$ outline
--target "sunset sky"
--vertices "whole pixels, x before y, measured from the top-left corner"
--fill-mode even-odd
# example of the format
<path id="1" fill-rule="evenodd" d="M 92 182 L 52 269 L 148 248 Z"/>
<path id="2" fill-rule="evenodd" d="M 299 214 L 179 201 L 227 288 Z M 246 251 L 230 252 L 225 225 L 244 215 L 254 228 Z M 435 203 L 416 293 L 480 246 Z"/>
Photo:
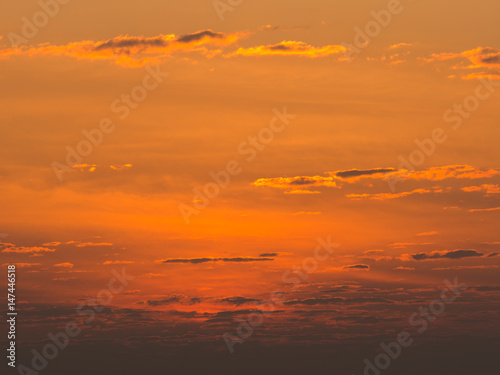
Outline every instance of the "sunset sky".
<path id="1" fill-rule="evenodd" d="M 408 316 L 439 296 L 446 280 L 457 279 L 468 288 L 387 374 L 431 374 L 489 374 L 488 367 L 467 367 L 471 362 L 488 366 L 489 350 L 498 350 L 500 239 L 498 231 L 500 208 L 499 122 L 500 59 L 498 2 L 464 0 L 364 1 L 244 1 L 239 5 L 209 1 L 71 1 L 53 8 L 45 26 L 26 26 L 42 8 L 36 1 L 4 3 L 0 19 L 1 136 L 0 143 L 0 265 L 16 264 L 20 343 L 25 353 L 17 361 L 29 365 L 31 348 L 41 348 L 48 333 L 82 317 L 75 313 L 77 306 L 106 287 L 116 271 L 135 277 L 91 323 L 82 325 L 82 334 L 42 374 L 80 374 L 72 366 L 92 357 L 93 373 L 130 373 L 108 370 L 123 365 L 118 354 L 132 352 L 125 361 L 131 374 L 139 374 L 144 355 L 151 369 L 168 369 L 162 358 L 171 358 L 174 374 L 200 374 L 179 358 L 211 358 L 206 374 L 223 368 L 264 374 L 258 361 L 273 352 L 276 358 L 294 356 L 293 364 L 272 364 L 280 372 L 363 374 L 363 359 L 375 357 L 381 341 L 392 339 L 408 325 Z M 240 321 L 259 308 L 278 290 L 284 301 L 231 356 L 222 335 L 227 332 L 235 335 Z M 339 246 L 296 286 L 286 282 L 318 246 L 318 237 Z M 443 356 L 469 358 L 450 367 L 429 356 L 439 346 Z M 214 185 L 214 174 L 230 176 L 211 198 L 199 197 Z M 103 136 L 87 149 L 89 132 Z M 422 356 L 428 359 L 428 368 L 413 368 Z M 106 360 L 97 355 L 104 345 L 111 351 Z"/>

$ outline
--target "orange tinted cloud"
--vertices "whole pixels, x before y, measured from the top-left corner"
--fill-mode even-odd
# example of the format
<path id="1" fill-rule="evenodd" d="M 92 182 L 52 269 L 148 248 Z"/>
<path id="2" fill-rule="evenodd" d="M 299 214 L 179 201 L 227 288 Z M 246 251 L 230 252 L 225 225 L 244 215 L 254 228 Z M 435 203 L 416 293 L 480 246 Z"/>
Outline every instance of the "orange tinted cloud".
<path id="1" fill-rule="evenodd" d="M 414 45 L 414 43 L 407 43 L 401 42 L 403 43 L 398 43 L 390 46 L 389 49 L 397 49 L 405 47 L 410 47 Z"/>
<path id="2" fill-rule="evenodd" d="M 136 262 L 132 261 L 122 261 L 118 260 L 116 261 L 107 261 L 103 262 L 103 265 L 115 265 L 132 264 Z"/>
<path id="3" fill-rule="evenodd" d="M 39 263 L 21 263 L 14 262 L 10 263 L 6 263 L 1 266 L 6 267 L 9 265 L 14 264 L 15 264 L 16 267 L 21 268 L 27 268 L 36 267 L 42 265 Z"/>
<path id="4" fill-rule="evenodd" d="M 301 56 L 311 58 L 315 58 L 338 54 L 342 54 L 348 50 L 344 47 L 339 45 L 328 45 L 320 47 L 315 47 L 299 41 L 282 41 L 281 43 L 270 45 L 245 48 L 240 48 L 236 51 L 226 56 L 228 57 L 235 56 L 273 56 Z"/>
<path id="5" fill-rule="evenodd" d="M 471 209 L 467 211 L 469 212 L 482 212 L 499 211 L 500 209 L 500 207 L 495 207 L 493 208 L 477 209 Z"/>
<path id="6" fill-rule="evenodd" d="M 483 192 L 487 194 L 499 194 L 500 192 L 500 186 L 498 185 L 488 184 L 484 184 L 480 186 L 472 186 L 461 188 L 462 191 L 467 192 Z"/>
<path id="7" fill-rule="evenodd" d="M 61 242 L 53 241 L 55 242 L 50 242 L 42 244 L 42 246 L 58 246 L 62 243 Z"/>
<path id="8" fill-rule="evenodd" d="M 318 191 L 304 190 L 300 190 L 300 189 L 298 190 L 286 191 L 285 194 L 300 195 L 321 194 L 322 193 Z"/>
<path id="9" fill-rule="evenodd" d="M 400 259 L 407 261 L 411 260 L 415 261 L 434 260 L 438 260 L 445 259 L 454 260 L 475 257 L 493 257 L 498 255 L 497 253 L 485 254 L 472 249 L 456 249 L 458 250 L 446 251 L 435 251 L 428 253 L 423 252 L 415 254 L 403 254 Z"/>
<path id="10" fill-rule="evenodd" d="M 90 242 L 83 242 L 69 241 L 65 243 L 68 244 L 75 244 L 75 246 L 80 247 L 102 246 L 113 246 L 113 243 L 105 242 L 98 243 Z"/>
<path id="11" fill-rule="evenodd" d="M 496 265 L 479 265 L 477 266 L 455 266 L 438 268 L 434 268 L 431 270 L 459 270 L 478 269 L 495 269 L 500 267 Z"/>
<path id="12" fill-rule="evenodd" d="M 0 49 L 0 58 L 7 58 L 11 56 L 36 56 L 40 55 L 59 56 L 69 56 L 77 59 L 98 60 L 110 60 L 119 65 L 130 67 L 138 67 L 148 64 L 157 63 L 176 52 L 191 52 L 196 51 L 210 57 L 216 52 L 209 50 L 209 46 L 220 47 L 234 43 L 246 33 L 238 33 L 226 34 L 209 30 L 205 30 L 180 36 L 172 34 L 149 37 L 123 35 L 104 41 L 87 41 L 75 42 L 64 45 L 41 44 L 35 47 L 8 48 Z"/>
<path id="13" fill-rule="evenodd" d="M 25 247 L 21 246 L 19 247 L 9 247 L 5 249 L 2 250 L 2 252 L 7 253 L 13 253 L 28 254 L 32 254 L 50 252 L 55 252 L 55 249 L 52 249 L 44 247 Z"/>
<path id="14" fill-rule="evenodd" d="M 54 267 L 73 268 L 75 266 L 71 263 L 67 262 L 64 263 L 55 264 Z"/>
<path id="15" fill-rule="evenodd" d="M 357 264 L 355 265 L 347 265 L 342 267 L 343 270 L 360 270 L 369 271 L 370 268 L 369 265 L 363 264 Z"/>
<path id="16" fill-rule="evenodd" d="M 467 165 L 448 165 L 450 166 L 433 167 L 426 170 L 416 171 L 410 171 L 405 169 L 397 170 L 393 168 L 378 168 L 362 170 L 354 169 L 329 172 L 325 172 L 329 177 L 315 175 L 315 176 L 280 177 L 272 178 L 264 178 L 256 180 L 253 184 L 255 186 L 265 186 L 280 189 L 288 189 L 293 188 L 294 190 L 285 193 L 290 194 L 308 194 L 297 187 L 303 187 L 307 192 L 306 188 L 317 186 L 341 188 L 343 182 L 352 183 L 367 179 L 384 180 L 388 178 L 395 178 L 403 180 L 439 181 L 450 178 L 461 179 L 471 179 L 490 178 L 500 173 L 497 169 L 481 170 L 475 167 Z M 351 198 L 390 199 L 419 193 L 421 194 L 432 192 L 418 189 L 413 191 L 396 194 L 352 194 L 347 197 Z M 441 192 L 436 189 L 435 192 Z"/>
<path id="17" fill-rule="evenodd" d="M 402 170 L 398 171 L 398 175 L 405 180 L 421 180 L 438 181 L 450 178 L 463 179 L 471 179 L 490 178 L 500 173 L 500 171 L 495 169 L 481 170 L 475 167 L 467 165 L 448 165 L 450 166 L 434 167 L 420 171 L 412 171 Z"/>
<path id="18" fill-rule="evenodd" d="M 334 177 L 314 176 L 297 176 L 286 178 L 287 177 L 269 178 L 264 178 L 256 180 L 252 185 L 259 186 L 263 186 L 284 189 L 301 186 L 306 187 L 316 186 L 337 187 Z"/>
<path id="19" fill-rule="evenodd" d="M 424 58 L 423 60 L 427 62 L 445 61 L 449 60 L 460 59 L 464 60 L 458 65 L 451 68 L 453 69 L 489 69 L 489 71 L 476 72 L 462 76 L 462 79 L 474 79 L 483 77 L 484 78 L 500 79 L 500 74 L 497 69 L 500 68 L 500 49 L 488 47 L 477 47 L 477 48 L 457 53 L 442 53 L 432 54 L 430 58 Z"/>
<path id="20" fill-rule="evenodd" d="M 416 189 L 410 192 L 392 193 L 367 194 L 347 194 L 346 197 L 355 200 L 365 199 L 378 200 L 385 200 L 399 198 L 404 197 L 415 194 L 425 194 L 430 193 L 435 191 L 425 189 Z"/>
<path id="21" fill-rule="evenodd" d="M 239 263 L 267 261 L 274 261 L 274 259 L 272 258 L 263 257 L 259 258 L 247 257 L 222 258 L 217 258 L 207 257 L 205 258 L 173 258 L 158 260 L 154 262 L 159 263 L 188 263 L 195 264 L 211 262 L 232 262 Z"/>
<path id="22" fill-rule="evenodd" d="M 436 231 L 429 231 L 431 232 L 426 232 L 418 233 L 417 236 L 429 236 L 438 234 L 438 232 Z"/>

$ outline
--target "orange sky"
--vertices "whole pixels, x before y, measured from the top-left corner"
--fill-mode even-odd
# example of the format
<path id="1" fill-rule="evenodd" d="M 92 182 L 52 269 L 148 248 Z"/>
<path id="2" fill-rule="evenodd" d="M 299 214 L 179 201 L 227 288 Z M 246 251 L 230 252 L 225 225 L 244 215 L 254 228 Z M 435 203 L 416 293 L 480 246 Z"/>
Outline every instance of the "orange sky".
<path id="1" fill-rule="evenodd" d="M 472 287 L 497 285 L 500 264 L 498 226 L 500 186 L 498 107 L 500 80 L 500 51 L 497 40 L 499 3 L 448 0 L 401 2 L 400 11 L 365 44 L 356 46 L 357 27 L 364 29 L 375 17 L 369 11 L 386 12 L 387 1 L 246 1 L 219 17 L 211 1 L 162 2 L 70 1 L 29 39 L 22 31 L 24 15 L 30 19 L 41 9 L 37 3 L 5 3 L 0 30 L 1 125 L 3 130 L 0 144 L 1 264 L 19 263 L 21 305 L 54 304 L 73 306 L 105 287 L 115 268 L 136 276 L 127 292 L 115 297 L 112 306 L 149 311 L 178 311 L 216 314 L 250 305 L 231 304 L 229 297 L 265 300 L 273 290 L 286 288 L 281 275 L 313 254 L 317 238 L 329 236 L 340 245 L 296 291 L 287 292 L 287 301 L 314 298 L 326 289 L 347 285 L 377 289 L 376 295 L 392 298 L 397 288 L 422 289 L 441 287 L 444 279 L 457 277 Z M 214 182 L 210 174 L 228 170 L 228 162 L 237 170 L 206 206 L 193 190 Z M 88 133 L 104 122 L 109 128 L 87 155 L 67 160 L 68 147 L 75 151 Z M 26 39 L 24 44 L 12 47 L 13 33 Z M 408 167 L 402 160 L 418 160 Z"/>

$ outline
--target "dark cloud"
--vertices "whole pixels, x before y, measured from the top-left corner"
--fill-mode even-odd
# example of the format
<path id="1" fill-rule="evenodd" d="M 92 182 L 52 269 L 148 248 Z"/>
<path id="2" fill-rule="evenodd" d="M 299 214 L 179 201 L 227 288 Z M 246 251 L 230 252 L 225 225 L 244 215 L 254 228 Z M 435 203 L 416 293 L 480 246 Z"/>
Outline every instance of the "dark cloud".
<path id="1" fill-rule="evenodd" d="M 195 264 L 211 262 L 216 262 L 220 261 L 225 262 L 246 262 L 269 261 L 273 261 L 273 258 L 264 257 L 260 258 L 244 257 L 237 257 L 233 258 L 174 258 L 162 260 L 161 259 L 160 263 L 188 263 Z"/>
<path id="2" fill-rule="evenodd" d="M 249 303 L 259 303 L 260 301 L 259 299 L 255 299 L 242 297 L 236 296 L 238 297 L 229 297 L 217 300 L 217 302 L 227 303 L 230 304 L 238 306 Z"/>
<path id="3" fill-rule="evenodd" d="M 289 46 L 281 44 L 277 44 L 277 45 L 268 46 L 267 48 L 270 50 L 281 51 L 289 51 L 293 49 Z"/>
<path id="4" fill-rule="evenodd" d="M 439 259 L 459 259 L 471 257 L 481 257 L 485 255 L 474 250 L 464 250 L 460 249 L 458 250 L 451 251 L 444 253 L 440 253 L 436 252 L 432 253 L 424 253 L 424 252 L 416 254 L 412 254 L 412 258 L 415 260 Z"/>
<path id="5" fill-rule="evenodd" d="M 108 49 L 122 48 L 141 47 L 163 47 L 167 45 L 167 41 L 161 36 L 150 38 L 134 37 L 114 38 L 109 40 L 101 43 L 94 47 L 95 52 L 96 51 Z"/>
<path id="6" fill-rule="evenodd" d="M 369 266 L 364 264 L 357 264 L 359 265 L 354 265 L 344 266 L 343 269 L 358 269 L 369 270 Z"/>
<path id="7" fill-rule="evenodd" d="M 238 316 L 247 316 L 252 313 L 260 312 L 261 313 L 266 312 L 261 310 L 255 309 L 244 309 L 246 310 L 223 311 L 215 313 L 212 317 L 206 320 L 205 322 L 210 323 L 221 323 L 234 322 Z"/>
<path id="8" fill-rule="evenodd" d="M 354 169 L 350 170 L 342 171 L 337 172 L 335 176 L 343 178 L 356 177 L 366 175 L 370 175 L 380 173 L 386 173 L 395 171 L 395 169 L 391 168 L 376 168 L 378 169 L 360 170 Z"/>
<path id="9" fill-rule="evenodd" d="M 205 37 L 216 38 L 220 39 L 224 37 L 223 33 L 214 32 L 211 30 L 204 30 L 206 31 L 201 31 L 194 33 L 181 36 L 176 40 L 179 42 L 184 43 L 188 43 L 193 41 L 197 41 L 202 39 Z"/>
<path id="10" fill-rule="evenodd" d="M 500 291 L 500 286 L 476 286 L 478 287 L 474 287 L 470 288 L 472 289 L 479 292 L 485 292 L 496 291 Z"/>
<path id="11" fill-rule="evenodd" d="M 177 303 L 181 302 L 181 298 L 177 296 L 173 296 L 162 300 L 149 300 L 147 301 L 148 305 L 153 306 L 168 305 L 173 303 Z"/>
<path id="12" fill-rule="evenodd" d="M 276 253 L 263 253 L 258 256 L 262 257 L 276 257 L 280 254 Z"/>
<path id="13" fill-rule="evenodd" d="M 301 177 L 297 179 L 290 182 L 290 185 L 308 185 L 313 184 L 317 181 L 314 179 L 305 177 Z"/>
<path id="14" fill-rule="evenodd" d="M 306 305 L 310 306 L 317 305 L 342 304 L 382 303 L 393 303 L 393 301 L 387 299 L 375 297 L 362 297 L 350 298 L 333 297 L 329 298 L 314 298 L 298 299 L 284 302 L 285 305 Z"/>
<path id="15" fill-rule="evenodd" d="M 486 57 L 481 59 L 482 62 L 486 64 L 499 64 L 500 62 L 500 53 L 499 55 Z"/>

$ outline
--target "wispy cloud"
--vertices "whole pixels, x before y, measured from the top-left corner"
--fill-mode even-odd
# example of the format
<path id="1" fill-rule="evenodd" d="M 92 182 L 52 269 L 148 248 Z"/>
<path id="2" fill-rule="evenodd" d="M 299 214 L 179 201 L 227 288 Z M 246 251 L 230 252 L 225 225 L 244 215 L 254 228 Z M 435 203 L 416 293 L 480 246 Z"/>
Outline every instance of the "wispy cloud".
<path id="1" fill-rule="evenodd" d="M 7 253 L 32 254 L 41 253 L 51 252 L 55 252 L 55 249 L 51 249 L 46 247 L 25 247 L 21 246 L 19 247 L 13 246 L 15 247 L 9 247 L 5 249 L 2 250 L 2 252 Z"/>
<path id="2" fill-rule="evenodd" d="M 238 56 L 300 56 L 310 58 L 315 58 L 324 57 L 332 55 L 343 55 L 347 49 L 345 47 L 338 45 L 328 45 L 320 47 L 315 47 L 299 41 L 283 41 L 277 44 L 244 48 L 240 48 L 234 52 L 227 55 L 227 57 Z"/>
<path id="3" fill-rule="evenodd" d="M 65 263 L 54 264 L 54 267 L 69 268 L 73 268 L 74 266 L 73 264 L 68 262 L 63 262 Z"/>
<path id="4" fill-rule="evenodd" d="M 420 261 L 425 260 L 454 259 L 459 259 L 475 257 L 482 257 L 486 256 L 486 255 L 475 250 L 458 249 L 451 251 L 436 251 L 428 253 L 423 252 L 415 254 L 405 254 L 400 258 L 403 260 L 411 260 Z"/>
<path id="5" fill-rule="evenodd" d="M 178 52 L 198 52 L 208 57 L 221 52 L 216 49 L 234 43 L 247 33 L 236 33 L 228 34 L 206 30 L 179 36 L 172 34 L 166 35 L 162 34 L 152 37 L 122 35 L 105 41 L 93 41 L 89 40 L 61 45 L 44 44 L 33 47 L 9 48 L 0 49 L 0 59 L 16 56 L 26 56 L 30 57 L 41 56 L 63 56 L 94 61 L 99 60 L 108 60 L 125 67 L 138 67 L 159 62 Z"/>
<path id="6" fill-rule="evenodd" d="M 157 260 L 156 263 L 186 263 L 197 264 L 211 262 L 231 262 L 240 263 L 253 262 L 270 261 L 274 261 L 274 258 L 260 257 L 261 258 L 245 257 L 223 258 L 212 258 L 207 257 L 205 258 L 171 258 L 167 259 Z"/>
<path id="7" fill-rule="evenodd" d="M 486 212 L 499 211 L 500 209 L 500 207 L 494 207 L 492 208 L 487 208 L 479 209 L 481 208 L 475 209 L 469 209 L 468 212 Z"/>

